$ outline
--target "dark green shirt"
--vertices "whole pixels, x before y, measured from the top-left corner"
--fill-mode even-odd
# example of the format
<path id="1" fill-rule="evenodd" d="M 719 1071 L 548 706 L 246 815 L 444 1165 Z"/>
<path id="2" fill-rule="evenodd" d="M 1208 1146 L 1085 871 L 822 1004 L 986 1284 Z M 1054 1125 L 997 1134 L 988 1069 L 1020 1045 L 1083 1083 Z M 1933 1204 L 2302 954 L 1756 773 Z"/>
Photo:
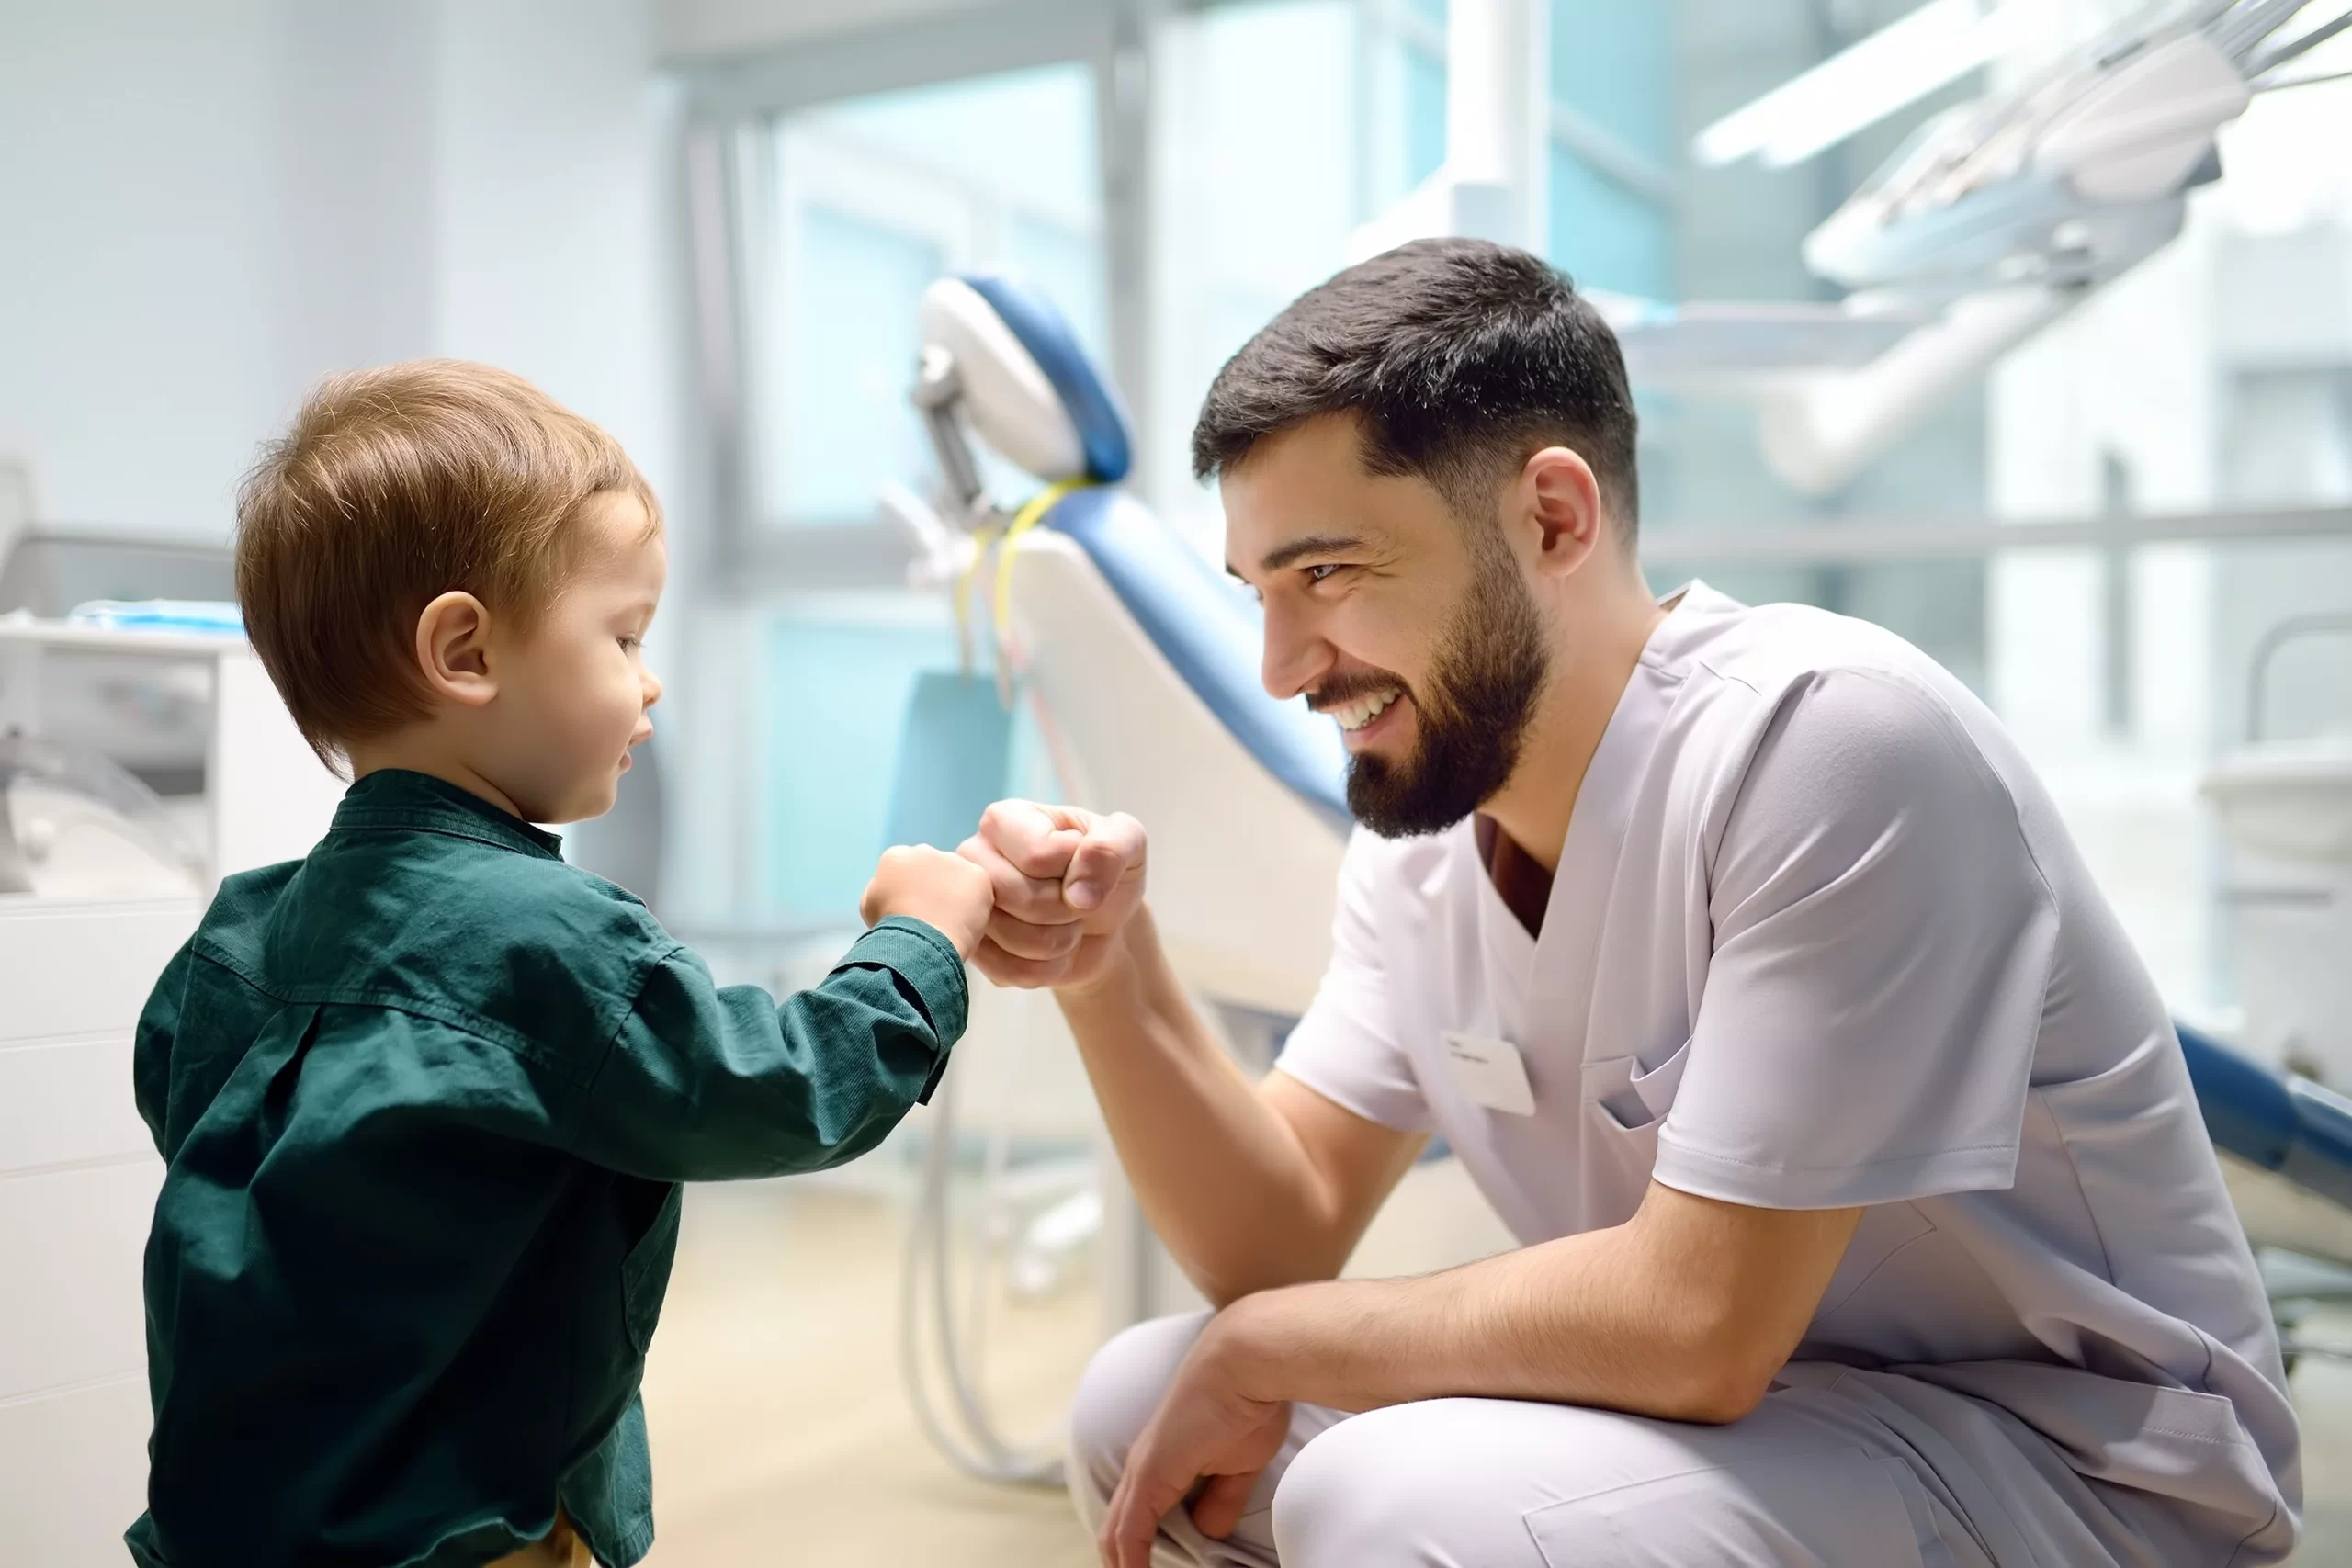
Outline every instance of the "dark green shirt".
<path id="1" fill-rule="evenodd" d="M 150 1568 L 456 1568 L 486 1562 L 548 1531 L 559 1502 L 601 1561 L 623 1568 L 646 1554 L 653 1535 L 639 1379 L 677 1243 L 680 1181 L 807 1172 L 871 1149 L 930 1089 L 967 1021 L 965 971 L 950 942 L 922 922 L 892 919 L 863 936 L 821 986 L 778 1003 L 757 987 L 724 987 L 629 895 L 561 862 L 557 840 L 458 788 L 413 773 L 379 772 L 357 782 L 308 859 L 230 878 L 157 987 L 138 1029 L 137 1101 L 168 1165 L 144 1265 L 153 1430 L 148 1512 L 128 1533 L 133 1557 Z"/>

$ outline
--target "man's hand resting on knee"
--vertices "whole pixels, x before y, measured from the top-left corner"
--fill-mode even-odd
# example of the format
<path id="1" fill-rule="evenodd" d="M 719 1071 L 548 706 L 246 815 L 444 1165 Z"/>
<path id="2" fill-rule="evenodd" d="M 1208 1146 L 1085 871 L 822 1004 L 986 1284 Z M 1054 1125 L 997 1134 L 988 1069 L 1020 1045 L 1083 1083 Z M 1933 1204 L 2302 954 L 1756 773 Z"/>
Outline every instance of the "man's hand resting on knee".
<path id="1" fill-rule="evenodd" d="M 1709 1425 L 1738 1421 L 1755 1408 L 1809 1325 L 1859 1219 L 1860 1211 L 1767 1211 L 1701 1198 L 1654 1183 L 1634 1219 L 1418 1279 L 1329 1281 L 1261 1292 L 1230 1304 L 1205 1327 L 1133 1447 L 1102 1525 L 1099 1545 L 1108 1568 L 1146 1568 L 1160 1519 L 1190 1497 L 1193 1524 L 1212 1538 L 1230 1531 L 1256 1478 L 1280 1448 L 1292 1401 L 1353 1412 L 1452 1395 L 1578 1404 Z"/>

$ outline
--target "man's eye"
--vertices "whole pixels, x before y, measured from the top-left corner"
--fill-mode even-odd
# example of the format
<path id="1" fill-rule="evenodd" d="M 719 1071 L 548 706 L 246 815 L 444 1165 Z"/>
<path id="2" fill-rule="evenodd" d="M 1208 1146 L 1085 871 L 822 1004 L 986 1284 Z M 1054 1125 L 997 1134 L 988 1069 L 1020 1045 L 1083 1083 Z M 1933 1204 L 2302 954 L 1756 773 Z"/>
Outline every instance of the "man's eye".
<path id="1" fill-rule="evenodd" d="M 1310 583 L 1319 583 L 1341 569 L 1338 564 L 1327 564 L 1312 565 L 1304 569 L 1305 574 Z"/>

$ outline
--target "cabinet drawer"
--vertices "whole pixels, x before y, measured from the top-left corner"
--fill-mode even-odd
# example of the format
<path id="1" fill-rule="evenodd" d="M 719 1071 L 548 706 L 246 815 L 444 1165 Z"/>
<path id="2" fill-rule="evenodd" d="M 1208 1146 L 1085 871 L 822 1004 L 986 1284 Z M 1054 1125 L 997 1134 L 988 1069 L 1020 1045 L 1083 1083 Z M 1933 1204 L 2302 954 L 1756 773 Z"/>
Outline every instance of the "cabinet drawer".
<path id="1" fill-rule="evenodd" d="M 137 1111 L 132 1089 L 130 1036 L 123 1034 L 39 1044 L 0 1045 L 0 1176 L 30 1168 L 153 1154 L 153 1140 Z"/>
<path id="2" fill-rule="evenodd" d="M 83 1036 L 130 1031 L 165 964 L 198 923 L 200 910 L 192 901 L 127 905 L 51 903 L 17 897 L 0 897 L 0 1044 L 62 1036 Z"/>
<path id="3" fill-rule="evenodd" d="M 10 1282 L 0 1293 L 0 1401 L 144 1370 L 143 1252 L 164 1168 L 151 1156 L 142 1160 L 0 1179 L 0 1256 L 9 1260 Z"/>
<path id="4" fill-rule="evenodd" d="M 0 1397 L 0 1521 L 5 1521 L 6 1562 L 41 1568 L 119 1568 L 127 1560 L 121 1535 L 145 1507 L 146 1443 L 152 1423 L 144 1372 L 98 1384 L 14 1401 Z"/>

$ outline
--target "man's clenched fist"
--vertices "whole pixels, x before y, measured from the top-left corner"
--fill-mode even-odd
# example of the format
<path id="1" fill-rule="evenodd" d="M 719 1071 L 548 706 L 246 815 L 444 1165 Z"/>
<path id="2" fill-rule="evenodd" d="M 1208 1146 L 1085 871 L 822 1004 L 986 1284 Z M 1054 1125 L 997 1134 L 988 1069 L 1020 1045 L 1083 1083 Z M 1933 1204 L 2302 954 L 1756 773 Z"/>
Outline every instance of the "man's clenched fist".
<path id="1" fill-rule="evenodd" d="M 978 830 L 957 852 L 989 874 L 996 904 L 973 963 L 997 984 L 1028 987 L 1080 987 L 1098 977 L 1109 960 L 1116 936 L 1141 903 L 1145 886 L 1146 837 L 1140 823 L 1125 814 L 1100 815 L 1074 807 L 1009 799 L 988 807 Z"/>

